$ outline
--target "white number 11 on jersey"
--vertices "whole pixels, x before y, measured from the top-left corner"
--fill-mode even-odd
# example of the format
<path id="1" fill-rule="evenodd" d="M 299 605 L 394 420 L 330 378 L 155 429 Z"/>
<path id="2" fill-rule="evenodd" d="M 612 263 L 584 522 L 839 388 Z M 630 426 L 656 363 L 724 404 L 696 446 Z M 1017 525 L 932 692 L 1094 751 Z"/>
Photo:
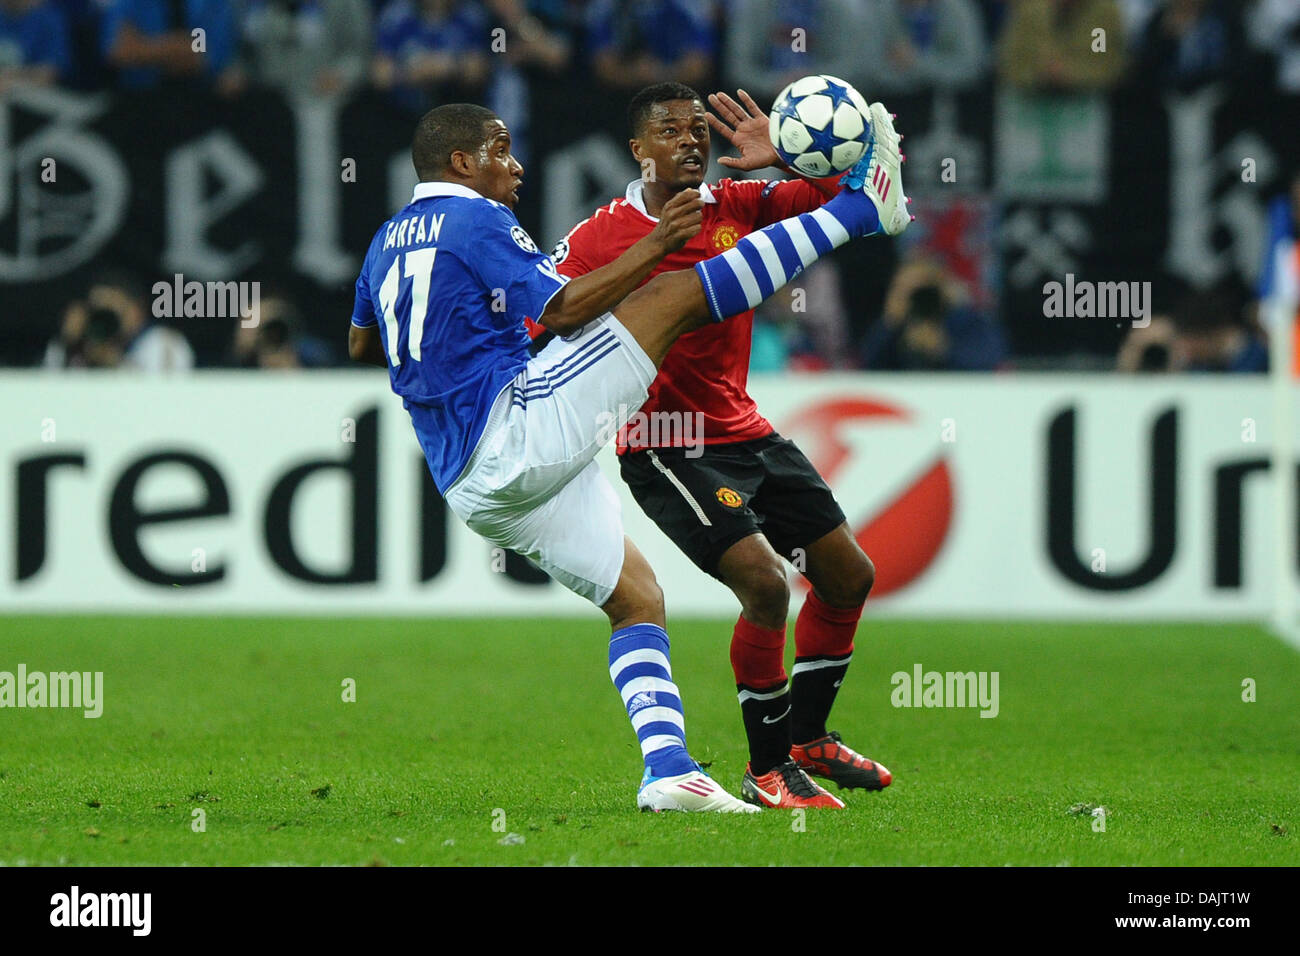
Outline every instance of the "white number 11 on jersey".
<path id="1" fill-rule="evenodd" d="M 427 310 L 431 273 L 437 251 L 436 247 L 408 251 L 405 255 L 405 271 L 399 275 L 399 266 L 402 260 L 401 253 L 395 258 L 380 287 L 379 294 L 386 330 L 388 359 L 393 367 L 402 363 L 398 351 L 399 327 L 395 311 L 401 276 L 411 280 L 410 326 L 408 336 L 408 349 L 411 359 L 421 361 L 421 344 Z"/>

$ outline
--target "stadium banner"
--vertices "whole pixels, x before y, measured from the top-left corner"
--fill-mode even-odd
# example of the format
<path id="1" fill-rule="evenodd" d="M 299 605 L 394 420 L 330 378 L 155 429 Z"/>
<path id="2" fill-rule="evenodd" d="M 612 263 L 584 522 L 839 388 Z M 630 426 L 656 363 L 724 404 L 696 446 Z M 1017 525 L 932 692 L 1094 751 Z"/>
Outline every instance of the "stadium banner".
<path id="1" fill-rule="evenodd" d="M 183 379 L 145 381 L 112 373 L 0 375 L 0 535 L 0 607 L 14 612 L 283 613 L 430 615 L 597 615 L 595 610 L 518 557 L 495 551 L 450 514 L 430 481 L 406 414 L 379 374 L 360 370 L 287 376 L 210 372 Z M 879 568 L 870 613 L 896 616 L 1264 618 L 1274 588 L 1269 477 L 1270 395 L 1263 378 L 999 377 L 823 375 L 756 377 L 751 392 L 779 432 L 797 441 L 833 487 L 855 532 Z M 626 529 L 655 567 L 671 614 L 732 615 L 737 603 L 722 585 L 698 571 L 644 516 L 622 487 L 611 448 L 599 458 L 622 495 Z"/>
<path id="2" fill-rule="evenodd" d="M 356 271 L 377 225 L 408 201 L 416 178 L 408 156 L 415 117 L 373 91 L 348 99 L 287 100 L 258 89 L 233 99 L 156 90 L 108 94 L 19 87 L 0 95 L 0 280 L 9 314 L 21 317 L 0 340 L 0 362 L 38 363 L 72 296 L 101 267 L 127 269 L 149 287 L 178 275 L 197 281 L 254 281 L 295 301 L 309 331 L 336 342 L 336 316 L 350 314 Z M 1166 274 L 1198 288 L 1229 280 L 1253 288 L 1263 256 L 1267 204 L 1300 161 L 1300 139 L 1285 132 L 1300 127 L 1300 96 L 1280 97 L 1248 85 L 1236 90 L 1212 86 L 1187 94 L 1124 90 L 1104 100 L 1000 95 L 985 83 L 966 92 L 890 95 L 890 107 L 906 119 L 909 185 L 919 214 L 904 243 L 939 259 L 974 292 L 981 308 L 998 309 L 1017 352 L 1052 354 L 1083 348 L 1112 353 L 1125 333 L 1117 325 L 1084 320 L 1042 323 L 1043 285 L 1072 275 L 1087 281 L 1133 280 Z M 627 151 L 623 102 L 585 81 L 532 78 L 530 84 L 536 113 L 529 134 L 518 220 L 546 250 L 625 187 L 639 172 Z M 854 281 L 845 283 L 845 305 L 861 321 L 878 314 L 892 264 L 873 243 L 851 245 L 836 257 Z M 234 331 L 229 322 L 176 325 L 212 362 L 226 354 Z M 724 144 L 717 140 L 707 177 L 711 182 L 732 172 L 716 162 Z"/>

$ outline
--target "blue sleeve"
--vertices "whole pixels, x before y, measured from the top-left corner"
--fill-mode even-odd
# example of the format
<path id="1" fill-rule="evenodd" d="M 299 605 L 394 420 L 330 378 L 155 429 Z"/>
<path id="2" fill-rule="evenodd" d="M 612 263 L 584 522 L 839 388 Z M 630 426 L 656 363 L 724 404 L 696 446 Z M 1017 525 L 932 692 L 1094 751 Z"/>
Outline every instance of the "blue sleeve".
<path id="1" fill-rule="evenodd" d="M 369 280 L 373 251 L 368 251 L 355 286 L 355 296 L 352 317 L 352 325 L 362 328 L 376 326 L 378 321 L 370 291 Z"/>
<path id="2" fill-rule="evenodd" d="M 539 249 L 509 210 L 495 205 L 484 211 L 476 225 L 476 240 L 472 246 L 472 261 L 466 264 L 494 304 L 498 301 L 508 320 L 513 323 L 522 323 L 524 318 L 539 319 L 549 301 L 568 280 L 557 272 L 553 260 Z"/>
<path id="3" fill-rule="evenodd" d="M 368 277 L 364 269 L 355 285 L 355 296 L 351 324 L 363 329 L 377 325 L 377 318 L 375 314 L 368 283 Z"/>

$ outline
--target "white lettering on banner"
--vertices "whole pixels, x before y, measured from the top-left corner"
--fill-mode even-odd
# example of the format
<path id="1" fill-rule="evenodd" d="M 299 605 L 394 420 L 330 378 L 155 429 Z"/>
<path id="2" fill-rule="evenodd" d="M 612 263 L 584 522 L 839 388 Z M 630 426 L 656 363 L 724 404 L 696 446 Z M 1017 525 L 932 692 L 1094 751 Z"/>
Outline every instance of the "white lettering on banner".
<path id="1" fill-rule="evenodd" d="M 224 129 L 212 131 L 173 150 L 165 161 L 166 203 L 165 243 L 162 258 L 166 271 L 207 276 L 237 276 L 260 258 L 260 244 L 250 238 L 229 251 L 211 243 L 208 233 L 210 228 L 247 202 L 263 187 L 264 177 L 255 159 Z M 214 192 L 212 185 L 214 181 L 220 187 Z"/>
<path id="2" fill-rule="evenodd" d="M 174 133 L 162 140 L 162 224 L 149 203 L 137 209 L 148 231 L 162 230 L 163 255 L 153 271 L 227 280 L 269 263 L 270 237 L 259 243 L 239 231 L 222 238 L 222 227 L 257 213 L 257 203 L 293 204 L 282 239 L 290 243 L 296 273 L 322 284 L 352 280 L 359 262 L 356 237 L 345 236 L 345 212 L 389 196 L 389 213 L 405 206 L 416 178 L 406 147 L 384 156 L 342 157 L 356 168 L 340 177 L 340 119 L 349 103 L 341 97 L 292 98 L 272 108 L 280 126 L 293 126 L 292 143 L 265 154 L 256 139 L 264 130 L 216 110 L 200 132 Z M 1008 280 L 1017 288 L 1035 286 L 1046 276 L 1090 270 L 1101 242 L 1083 209 L 1060 206 L 1061 201 L 1089 205 L 1104 200 L 1121 171 L 1109 169 L 1112 119 L 1126 128 L 1104 97 L 1025 97 L 1002 89 L 996 95 L 993 171 L 981 168 L 985 136 L 963 128 L 959 101 L 946 92 L 934 95 L 927 128 L 909 134 L 919 175 L 946 177 L 944 184 L 966 192 L 996 175 L 1000 197 L 1012 201 L 1003 232 Z M 121 235 L 132 198 L 154 193 L 159 185 L 137 170 L 132 146 L 94 129 L 130 107 L 129 97 L 17 86 L 0 101 L 0 220 L 11 226 L 0 237 L 0 282 L 48 281 L 88 262 Z M 1264 204 L 1276 186 L 1281 166 L 1266 125 L 1256 133 L 1218 86 L 1170 97 L 1162 102 L 1170 133 L 1169 166 L 1151 171 L 1162 187 L 1168 173 L 1168 232 L 1162 238 L 1170 271 L 1200 286 L 1234 272 L 1249 285 L 1257 274 L 1265 236 Z M 623 190 L 633 170 L 624 145 L 606 134 L 594 134 L 543 157 L 538 191 L 542 225 L 533 235 L 549 242 Z M 355 182 L 378 182 L 382 193 L 358 192 Z M 51 189 L 48 174 L 58 167 L 58 189 Z"/>
<path id="3" fill-rule="evenodd" d="M 13 245 L 0 244 L 0 281 L 13 283 L 47 280 L 60 276 L 90 260 L 112 239 L 123 223 L 130 189 L 127 168 L 108 143 L 89 130 L 78 128 L 103 113 L 109 105 L 108 98 L 79 96 L 58 89 L 20 85 L 7 87 L 0 101 L 0 222 L 13 216 Z M 76 177 L 86 180 L 87 190 L 70 194 L 65 188 L 56 197 L 41 187 L 40 172 L 45 159 L 52 158 L 64 172 L 63 181 Z M 20 109 L 49 118 L 49 122 L 19 142 L 12 142 L 10 114 Z"/>
<path id="4" fill-rule="evenodd" d="M 343 248 L 342 205 L 343 185 L 331 160 L 342 153 L 338 143 L 338 116 L 344 100 L 336 96 L 297 97 L 293 102 L 298 161 L 297 243 L 293 256 L 294 266 L 303 274 L 312 276 L 319 282 L 345 282 L 356 277 L 358 261 Z"/>
<path id="5" fill-rule="evenodd" d="M 1269 189 L 1242 182 L 1238 174 L 1241 155 L 1258 156 L 1265 184 L 1273 178 L 1274 153 L 1261 138 L 1243 133 L 1217 152 L 1214 131 L 1216 114 L 1226 97 L 1219 86 L 1209 86 L 1189 95 L 1167 95 L 1165 102 L 1169 118 L 1171 147 L 1170 214 L 1167 264 L 1172 271 L 1198 287 L 1206 287 L 1223 278 L 1233 267 L 1251 282 L 1257 274 L 1263 252 L 1266 226 L 1262 212 L 1262 201 Z M 1234 239 L 1225 249 L 1215 242 L 1215 233 L 1224 228 Z M 1234 184 L 1220 195 L 1217 188 L 1220 179 Z"/>
<path id="6" fill-rule="evenodd" d="M 16 371 L 0 376 L 0 400 L 15 428 L 0 430 L 0 496 L 21 519 L 0 521 L 0 602 L 17 613 L 40 610 L 194 613 L 308 613 L 574 615 L 590 607 L 510 553 L 495 573 L 489 545 L 451 515 L 432 486 L 408 417 L 385 383 L 342 370 L 284 382 L 227 372 L 201 373 L 184 380 L 123 382 Z M 831 374 L 804 379 L 755 375 L 750 388 L 764 414 L 822 470 L 878 570 L 873 615 L 1262 618 L 1271 603 L 1273 567 L 1267 456 L 1240 440 L 1240 421 L 1249 416 L 1269 435 L 1267 384 L 1247 378 L 1181 381 L 1176 390 L 1162 382 L 1026 374 L 1006 381 Z M 690 563 L 647 519 L 621 482 L 612 448 L 596 458 L 621 498 L 625 530 L 646 554 L 676 611 L 688 614 L 729 614 L 731 597 Z M 57 444 L 32 441 L 32 429 L 47 417 L 61 422 Z M 941 422 L 961 408 L 961 441 L 941 442 Z M 1106 574 L 1092 572 L 1090 554 L 1100 546 L 1107 552 Z M 338 422 L 355 421 L 354 441 L 338 442 Z M 196 542 L 205 549 L 203 570 L 192 567 Z"/>

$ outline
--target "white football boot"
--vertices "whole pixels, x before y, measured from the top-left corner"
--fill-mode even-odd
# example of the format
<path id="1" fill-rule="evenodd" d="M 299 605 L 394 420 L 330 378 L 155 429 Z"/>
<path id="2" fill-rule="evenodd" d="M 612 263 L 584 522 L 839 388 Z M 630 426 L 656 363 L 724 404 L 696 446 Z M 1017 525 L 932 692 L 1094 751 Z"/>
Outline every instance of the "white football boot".
<path id="1" fill-rule="evenodd" d="M 745 802 L 731 795 L 696 765 L 696 769 L 684 774 L 667 777 L 653 777 L 647 767 L 637 797 L 638 807 L 643 811 L 661 812 L 666 811 L 743 813 L 761 812 L 761 808 Z"/>
<path id="2" fill-rule="evenodd" d="M 914 218 L 907 210 L 909 199 L 905 196 L 901 176 L 901 166 L 904 160 L 900 150 L 900 138 L 893 125 L 893 117 L 881 102 L 876 102 L 869 105 L 873 143 L 867 155 L 853 167 L 843 181 L 843 185 L 854 190 L 861 189 L 871 200 L 878 210 L 881 230 L 886 235 L 894 236 L 903 232 Z"/>

